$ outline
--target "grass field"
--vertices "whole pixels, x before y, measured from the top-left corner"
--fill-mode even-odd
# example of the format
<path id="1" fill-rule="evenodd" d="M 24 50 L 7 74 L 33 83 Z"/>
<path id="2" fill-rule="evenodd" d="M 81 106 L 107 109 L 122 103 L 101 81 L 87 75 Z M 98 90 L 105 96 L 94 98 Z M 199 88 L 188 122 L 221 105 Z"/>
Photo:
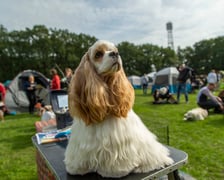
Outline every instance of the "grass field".
<path id="1" fill-rule="evenodd" d="M 34 122 L 39 119 L 39 117 L 27 114 L 18 114 L 14 116 L 5 116 L 5 122 L 0 122 L 0 179 L 7 180 L 16 179 L 14 180 L 26 179 L 28 180 L 37 179 L 36 167 L 35 156 L 35 151 L 31 141 L 31 137 L 35 134 Z"/>
<path id="2" fill-rule="evenodd" d="M 181 103 L 173 105 L 169 104 L 163 105 L 153 105 L 152 103 L 153 99 L 151 95 L 143 95 L 141 90 L 136 90 L 136 96 L 134 108 L 135 112 L 140 116 L 148 128 L 157 135 L 162 142 L 167 143 L 161 138 L 166 137 L 166 131 L 165 127 L 168 125 L 169 129 L 170 145 L 176 148 L 187 152 L 189 157 L 188 162 L 181 170 L 200 180 L 211 180 L 224 179 L 224 154 L 223 156 L 224 143 L 223 139 L 224 135 L 224 115 L 211 113 L 204 121 L 189 121 L 187 122 L 183 121 L 183 114 L 190 109 L 196 107 L 196 94 L 189 94 L 190 103 L 185 104 L 183 94 L 181 97 Z M 18 114 L 14 116 L 6 116 L 4 124 L 0 122 L 0 175 L 1 175 L 0 179 L 27 179 L 31 180 L 37 178 L 35 158 L 35 150 L 30 139 L 35 133 L 34 122 L 39 119 L 39 117 L 27 114 Z"/>

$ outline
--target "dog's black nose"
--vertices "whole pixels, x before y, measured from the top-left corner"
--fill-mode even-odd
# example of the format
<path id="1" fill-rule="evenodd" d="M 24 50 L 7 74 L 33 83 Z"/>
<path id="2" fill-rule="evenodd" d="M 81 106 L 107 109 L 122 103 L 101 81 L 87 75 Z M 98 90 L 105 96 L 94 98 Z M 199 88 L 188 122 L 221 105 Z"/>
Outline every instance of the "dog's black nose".
<path id="1" fill-rule="evenodd" d="M 116 52 L 113 51 L 109 53 L 109 56 L 115 58 L 117 58 L 119 54 L 120 53 Z"/>

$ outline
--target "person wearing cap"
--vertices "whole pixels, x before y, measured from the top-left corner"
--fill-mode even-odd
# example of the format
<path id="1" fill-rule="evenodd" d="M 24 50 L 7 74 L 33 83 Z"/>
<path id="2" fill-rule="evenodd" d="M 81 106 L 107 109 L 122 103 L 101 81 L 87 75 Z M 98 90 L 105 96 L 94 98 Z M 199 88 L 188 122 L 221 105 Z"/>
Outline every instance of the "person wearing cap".
<path id="1" fill-rule="evenodd" d="M 215 90 L 216 86 L 216 81 L 214 79 L 210 79 L 208 82 L 207 86 L 202 87 L 199 91 L 197 97 L 197 103 L 201 108 L 209 110 L 210 109 L 214 109 L 214 112 L 220 112 L 218 113 L 224 112 L 224 108 L 222 100 L 217 96 L 213 95 L 212 91 L 213 92 Z"/>

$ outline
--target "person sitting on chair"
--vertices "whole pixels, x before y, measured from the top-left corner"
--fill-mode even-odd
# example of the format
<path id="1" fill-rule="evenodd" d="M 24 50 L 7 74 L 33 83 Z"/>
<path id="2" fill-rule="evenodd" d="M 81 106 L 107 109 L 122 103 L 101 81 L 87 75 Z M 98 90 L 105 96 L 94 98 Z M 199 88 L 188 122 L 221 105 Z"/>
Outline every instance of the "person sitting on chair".
<path id="1" fill-rule="evenodd" d="M 45 105 L 43 109 L 42 110 L 41 121 L 47 121 L 51 119 L 56 119 L 56 116 L 52 109 L 52 106 L 50 105 Z"/>
<path id="2" fill-rule="evenodd" d="M 178 102 L 176 100 L 169 91 L 169 88 L 167 87 L 163 87 L 159 89 L 156 89 L 153 94 L 154 100 L 153 104 L 169 103 L 174 104 Z M 162 101 L 165 100 L 167 101 Z"/>
<path id="3" fill-rule="evenodd" d="M 41 119 L 40 121 L 36 121 L 35 123 L 36 131 L 39 132 L 44 132 L 54 130 L 58 129 L 57 128 L 56 116 L 54 112 L 52 110 L 52 106 L 50 105 L 45 105 L 45 106 L 41 108 Z"/>

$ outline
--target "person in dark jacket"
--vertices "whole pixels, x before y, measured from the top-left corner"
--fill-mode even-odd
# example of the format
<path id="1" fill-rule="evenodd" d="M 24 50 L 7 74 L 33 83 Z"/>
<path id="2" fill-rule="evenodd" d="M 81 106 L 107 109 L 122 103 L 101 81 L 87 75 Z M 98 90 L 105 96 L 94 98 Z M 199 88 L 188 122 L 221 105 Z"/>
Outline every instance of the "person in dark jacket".
<path id="1" fill-rule="evenodd" d="M 178 67 L 179 74 L 177 80 L 178 80 L 177 91 L 177 101 L 179 104 L 180 100 L 180 95 L 182 91 L 183 91 L 183 92 L 185 96 L 185 102 L 188 103 L 188 91 L 186 82 L 191 76 L 191 70 L 190 68 L 185 66 L 185 64 L 181 64 L 179 68 Z"/>
<path id="2" fill-rule="evenodd" d="M 36 88 L 36 84 L 35 79 L 33 75 L 30 75 L 28 78 L 28 82 L 26 82 L 25 87 L 26 92 L 29 102 L 29 113 L 32 114 L 34 113 L 34 108 L 37 101 L 36 94 L 35 95 Z"/>

